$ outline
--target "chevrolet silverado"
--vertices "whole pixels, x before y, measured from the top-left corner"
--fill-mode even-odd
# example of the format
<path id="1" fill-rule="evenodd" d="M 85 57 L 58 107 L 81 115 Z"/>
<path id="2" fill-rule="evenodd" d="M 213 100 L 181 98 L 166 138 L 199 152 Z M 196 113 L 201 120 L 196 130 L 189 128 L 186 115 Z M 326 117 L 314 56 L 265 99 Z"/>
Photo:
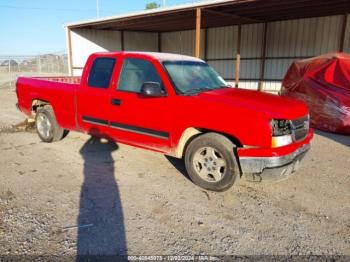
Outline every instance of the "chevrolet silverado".
<path id="1" fill-rule="evenodd" d="M 266 93 L 230 87 L 206 62 L 193 57 L 172 54 L 139 52 L 111 52 L 93 54 L 88 58 L 81 77 L 19 77 L 16 86 L 18 101 L 17 107 L 28 116 L 35 119 L 37 132 L 41 140 L 48 143 L 62 139 L 68 130 L 80 131 L 130 145 L 156 151 L 184 160 L 188 175 L 194 183 L 208 190 L 223 191 L 231 187 L 237 179 L 244 175 L 248 180 L 257 181 L 277 177 L 287 177 L 296 170 L 301 159 L 309 148 L 313 133 L 309 126 L 308 108 L 303 102 Z"/>

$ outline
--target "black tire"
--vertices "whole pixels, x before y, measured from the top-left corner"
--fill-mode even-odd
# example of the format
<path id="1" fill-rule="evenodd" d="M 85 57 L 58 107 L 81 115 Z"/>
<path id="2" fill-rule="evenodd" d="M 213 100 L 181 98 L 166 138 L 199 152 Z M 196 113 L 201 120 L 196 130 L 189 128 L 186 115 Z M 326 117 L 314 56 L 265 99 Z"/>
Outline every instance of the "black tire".
<path id="1" fill-rule="evenodd" d="M 36 130 L 38 135 L 43 142 L 49 143 L 58 141 L 62 139 L 66 134 L 65 130 L 59 126 L 56 120 L 54 112 L 52 106 L 48 105 L 46 105 L 42 107 L 37 108 L 35 119 L 36 126 Z M 43 135 L 39 130 L 40 121 L 41 117 L 43 117 L 49 121 L 50 125 L 48 129 L 49 129 L 49 134 L 47 135 Z"/>
<path id="2" fill-rule="evenodd" d="M 188 146 L 185 153 L 185 165 L 189 176 L 195 184 L 205 189 L 213 191 L 223 191 L 227 190 L 235 183 L 236 179 L 240 177 L 239 168 L 234 151 L 235 145 L 226 137 L 220 134 L 214 133 L 206 133 L 195 138 Z M 200 175 L 200 171 L 198 171 L 200 164 L 196 164 L 196 161 L 194 160 L 195 154 L 199 154 L 203 149 L 204 153 L 204 158 L 206 158 L 207 153 L 205 148 L 213 149 L 217 159 L 223 159 L 226 167 L 221 167 L 219 173 L 221 173 L 221 179 L 216 180 L 212 174 L 207 175 L 209 179 L 213 179 L 213 181 L 204 180 Z M 209 165 L 206 169 L 203 165 L 204 173 L 208 172 Z M 218 171 L 217 167 L 212 165 L 213 170 Z M 212 163 L 216 163 L 214 158 Z"/>

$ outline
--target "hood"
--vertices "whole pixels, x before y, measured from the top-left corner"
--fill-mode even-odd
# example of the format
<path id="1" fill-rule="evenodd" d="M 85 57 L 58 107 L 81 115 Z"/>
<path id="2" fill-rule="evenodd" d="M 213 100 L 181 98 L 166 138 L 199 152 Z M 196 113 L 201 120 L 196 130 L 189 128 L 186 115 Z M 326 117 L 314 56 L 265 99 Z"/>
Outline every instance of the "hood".
<path id="1" fill-rule="evenodd" d="M 288 119 L 292 120 L 307 115 L 308 111 L 307 105 L 303 102 L 295 99 L 282 97 L 280 96 L 267 93 L 249 90 L 237 88 L 225 88 L 201 93 L 197 97 L 197 98 L 206 102 L 222 103 L 227 104 L 236 108 L 254 110 L 266 115 L 266 117 L 278 119 Z"/>

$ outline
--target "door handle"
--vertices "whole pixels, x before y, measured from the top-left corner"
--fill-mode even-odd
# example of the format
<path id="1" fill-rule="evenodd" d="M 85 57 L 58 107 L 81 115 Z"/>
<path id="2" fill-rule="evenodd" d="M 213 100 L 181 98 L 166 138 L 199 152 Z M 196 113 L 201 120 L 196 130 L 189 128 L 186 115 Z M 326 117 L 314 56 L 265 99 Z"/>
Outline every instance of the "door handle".
<path id="1" fill-rule="evenodd" d="M 121 101 L 122 100 L 113 98 L 111 101 L 112 105 L 119 106 L 121 105 Z"/>

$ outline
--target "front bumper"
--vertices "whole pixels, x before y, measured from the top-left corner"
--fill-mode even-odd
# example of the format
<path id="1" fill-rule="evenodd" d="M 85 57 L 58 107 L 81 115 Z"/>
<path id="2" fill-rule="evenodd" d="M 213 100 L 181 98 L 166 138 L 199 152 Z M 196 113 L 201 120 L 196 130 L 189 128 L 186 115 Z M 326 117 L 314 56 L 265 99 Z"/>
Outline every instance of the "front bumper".
<path id="1" fill-rule="evenodd" d="M 286 177 L 293 173 L 293 172 L 297 170 L 303 157 L 310 148 L 310 143 L 303 145 L 295 151 L 289 154 L 281 156 L 267 157 L 241 157 L 240 162 L 241 168 L 247 180 L 254 181 L 269 180 Z"/>

